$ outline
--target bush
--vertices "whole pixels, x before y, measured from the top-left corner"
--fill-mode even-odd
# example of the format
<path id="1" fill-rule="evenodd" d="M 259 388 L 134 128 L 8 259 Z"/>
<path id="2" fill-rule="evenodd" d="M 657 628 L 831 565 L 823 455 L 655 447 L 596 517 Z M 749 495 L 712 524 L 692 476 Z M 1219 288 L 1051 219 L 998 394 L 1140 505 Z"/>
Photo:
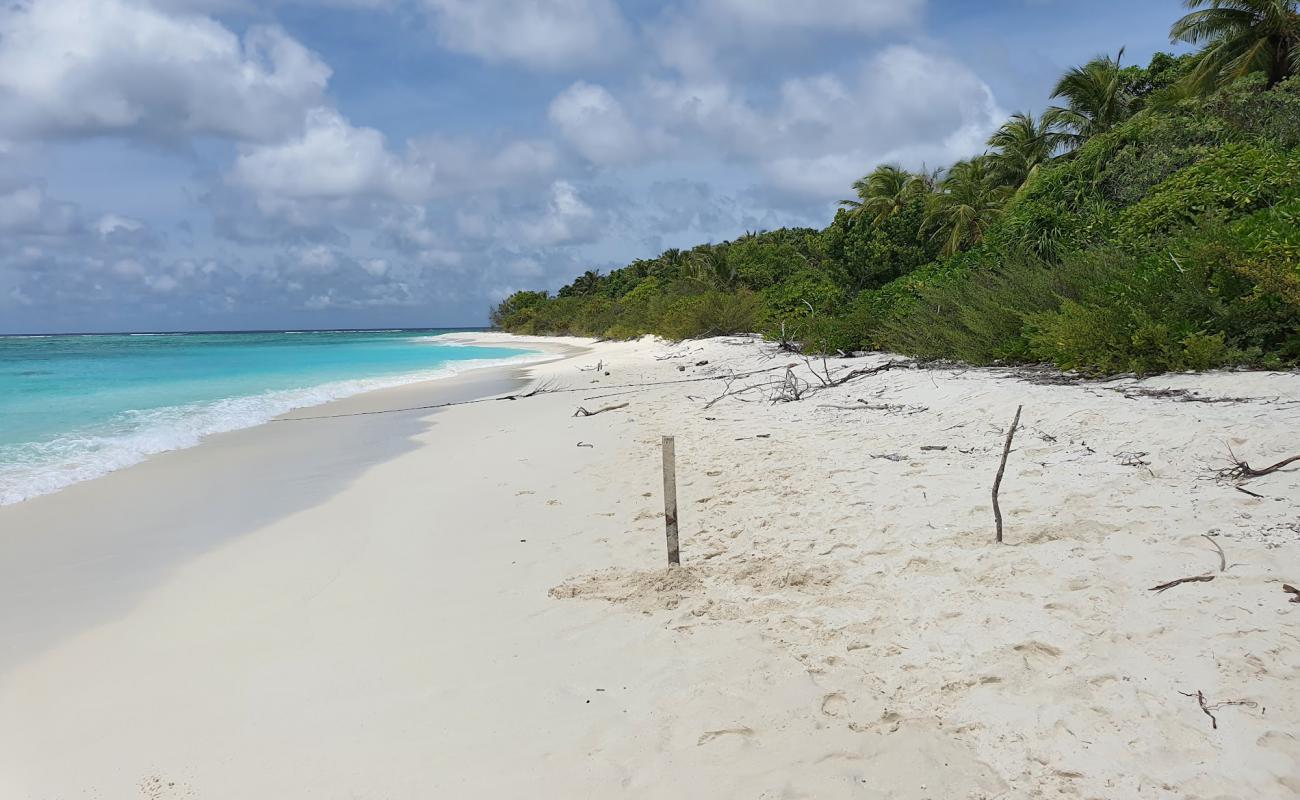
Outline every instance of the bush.
<path id="1" fill-rule="evenodd" d="M 1121 241 L 1130 241 L 1158 234 L 1165 234 L 1207 216 L 1236 216 L 1269 206 L 1300 190 L 1297 178 L 1300 173 L 1300 152 L 1282 150 L 1269 146 L 1230 144 L 1154 188 L 1144 199 L 1120 214 L 1114 234 Z"/>

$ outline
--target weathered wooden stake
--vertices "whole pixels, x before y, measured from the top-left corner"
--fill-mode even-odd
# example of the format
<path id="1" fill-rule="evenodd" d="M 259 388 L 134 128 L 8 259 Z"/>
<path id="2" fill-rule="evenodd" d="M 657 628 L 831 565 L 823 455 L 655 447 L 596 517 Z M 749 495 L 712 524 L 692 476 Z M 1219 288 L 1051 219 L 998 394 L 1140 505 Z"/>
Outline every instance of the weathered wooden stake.
<path id="1" fill-rule="evenodd" d="M 1009 430 L 1008 430 L 1000 463 L 992 490 L 992 499 L 996 525 L 996 542 L 1003 543 L 1003 523 L 999 503 L 999 491 L 1007 460 L 1011 447 L 1013 438 L 1017 429 L 1023 406 L 1018 406 L 1014 419 Z"/>
<path id="2" fill-rule="evenodd" d="M 668 559 L 670 565 L 679 565 L 680 561 L 675 472 L 675 439 L 671 436 L 664 436 L 662 440 L 663 460 L 663 472 L 666 532 Z"/>

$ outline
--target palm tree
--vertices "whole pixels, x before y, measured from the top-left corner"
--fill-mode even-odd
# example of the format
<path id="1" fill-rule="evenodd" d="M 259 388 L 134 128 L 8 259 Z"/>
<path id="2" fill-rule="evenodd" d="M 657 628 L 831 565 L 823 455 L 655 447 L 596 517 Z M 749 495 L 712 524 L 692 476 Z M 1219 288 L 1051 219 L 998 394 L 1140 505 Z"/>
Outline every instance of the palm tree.
<path id="1" fill-rule="evenodd" d="M 988 227 L 996 220 L 1011 192 L 1010 188 L 999 181 L 993 171 L 991 159 L 986 155 L 953 164 L 931 198 L 924 223 L 925 227 L 934 229 L 933 238 L 943 239 L 943 255 L 948 256 L 980 241 Z"/>
<path id="2" fill-rule="evenodd" d="M 1192 11 L 1173 24 L 1170 33 L 1171 41 L 1206 45 L 1198 56 L 1197 66 L 1189 77 L 1190 84 L 1200 91 L 1211 90 L 1252 72 L 1264 72 L 1270 88 L 1285 79 L 1300 72 L 1300 13 L 1297 0 L 1185 0 L 1185 6 Z"/>
<path id="3" fill-rule="evenodd" d="M 571 291 L 577 295 L 586 295 L 594 293 L 599 289 L 601 282 L 601 276 L 599 271 L 589 270 L 574 279 L 571 285 Z"/>
<path id="4" fill-rule="evenodd" d="M 865 177 L 854 182 L 853 187 L 858 196 L 858 200 L 845 200 L 840 203 L 855 216 L 866 215 L 874 224 L 880 224 L 903 208 L 923 188 L 919 177 L 897 165 L 885 164 L 878 167 Z"/>
<path id="5" fill-rule="evenodd" d="M 1091 137 L 1109 130 L 1131 115 L 1132 103 L 1128 93 L 1124 90 L 1120 63 L 1124 52 L 1122 48 L 1114 60 L 1108 56 L 1096 58 L 1084 65 L 1071 68 L 1058 82 L 1051 97 L 1065 100 L 1064 106 L 1051 106 L 1044 115 L 1044 119 L 1049 125 L 1063 129 L 1059 142 L 1069 147 L 1076 147 Z"/>
<path id="6" fill-rule="evenodd" d="M 1060 145 L 1061 139 L 1053 124 L 1045 117 L 1036 119 L 1030 114 L 1016 113 L 996 131 L 987 142 L 993 150 L 990 156 L 995 177 L 1005 184 L 1017 189 L 1021 187 L 1036 173 L 1040 166 L 1049 161 Z"/>

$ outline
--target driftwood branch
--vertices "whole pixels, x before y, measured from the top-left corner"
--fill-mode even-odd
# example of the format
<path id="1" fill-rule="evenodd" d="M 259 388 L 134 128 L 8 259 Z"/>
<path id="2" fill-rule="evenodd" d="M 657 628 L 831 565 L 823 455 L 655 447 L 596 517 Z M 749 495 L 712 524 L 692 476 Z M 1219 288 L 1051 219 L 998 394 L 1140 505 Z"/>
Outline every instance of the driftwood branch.
<path id="1" fill-rule="evenodd" d="M 1149 591 L 1153 591 L 1157 593 L 1161 593 L 1171 588 L 1185 583 L 1198 582 L 1208 582 L 1214 580 L 1216 576 L 1212 574 L 1202 575 L 1182 578 L 1167 582 L 1151 588 Z"/>
<path id="2" fill-rule="evenodd" d="M 1232 466 L 1219 471 L 1218 476 L 1223 479 L 1244 480 L 1265 476 L 1273 473 L 1293 463 L 1300 461 L 1300 455 L 1293 456 L 1261 469 L 1252 468 L 1247 462 L 1236 457 L 1229 447 L 1229 452 Z"/>
<path id="3" fill-rule="evenodd" d="M 600 408 L 593 411 L 589 411 L 583 407 L 579 407 L 574 413 L 573 417 L 588 417 L 611 411 L 617 410 L 628 407 L 631 403 L 624 403 L 613 405 Z"/>
<path id="4" fill-rule="evenodd" d="M 996 533 L 996 542 L 1003 543 L 1003 522 L 999 502 L 999 495 L 1000 487 L 1004 474 L 1006 464 L 1011 448 L 1014 435 L 1018 426 L 1023 405 L 1017 407 L 1014 419 L 1007 433 L 999 467 L 997 471 L 992 490 L 992 500 L 995 517 Z"/>

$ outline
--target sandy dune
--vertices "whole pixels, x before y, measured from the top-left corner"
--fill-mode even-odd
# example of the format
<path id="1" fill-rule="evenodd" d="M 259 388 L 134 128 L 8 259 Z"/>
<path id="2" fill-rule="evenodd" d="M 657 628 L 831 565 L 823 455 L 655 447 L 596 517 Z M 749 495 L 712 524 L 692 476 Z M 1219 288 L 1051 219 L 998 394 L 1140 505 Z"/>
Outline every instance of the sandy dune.
<path id="1" fill-rule="evenodd" d="M 782 378 L 785 363 L 809 386 L 820 385 L 804 361 L 741 338 L 682 343 L 587 343 L 579 356 L 532 368 L 532 379 L 566 391 L 443 409 L 401 451 L 370 466 L 328 496 L 210 546 L 146 585 L 94 587 L 121 610 L 30 652 L 0 677 L 0 798 L 612 798 L 1288 798 L 1300 795 L 1300 611 L 1281 584 L 1300 585 L 1300 468 L 1247 482 L 1253 497 L 1214 477 L 1231 449 L 1257 467 L 1300 452 L 1300 375 L 1225 373 L 1082 385 L 1043 385 L 984 370 L 892 369 L 786 403 L 768 402 L 776 386 L 714 401 L 732 374 L 768 371 L 730 382 L 730 389 Z M 661 434 L 677 436 L 683 568 L 665 569 L 659 447 Z M 1025 407 L 1001 493 L 1008 543 L 995 546 L 989 488 L 1016 405 Z M 39 536 L 61 536 L 71 511 L 48 502 Z M 183 462 L 195 482 L 223 445 L 214 441 Z M 151 486 L 128 469 L 115 488 L 147 502 Z M 296 422 L 300 435 L 330 442 L 332 420 Z M 888 361 L 887 357 L 830 362 L 831 375 Z M 628 407 L 582 419 L 573 410 L 626 402 Z M 1152 593 L 1175 577 L 1214 576 Z M 29 626 L 48 609 L 21 608 Z"/>

